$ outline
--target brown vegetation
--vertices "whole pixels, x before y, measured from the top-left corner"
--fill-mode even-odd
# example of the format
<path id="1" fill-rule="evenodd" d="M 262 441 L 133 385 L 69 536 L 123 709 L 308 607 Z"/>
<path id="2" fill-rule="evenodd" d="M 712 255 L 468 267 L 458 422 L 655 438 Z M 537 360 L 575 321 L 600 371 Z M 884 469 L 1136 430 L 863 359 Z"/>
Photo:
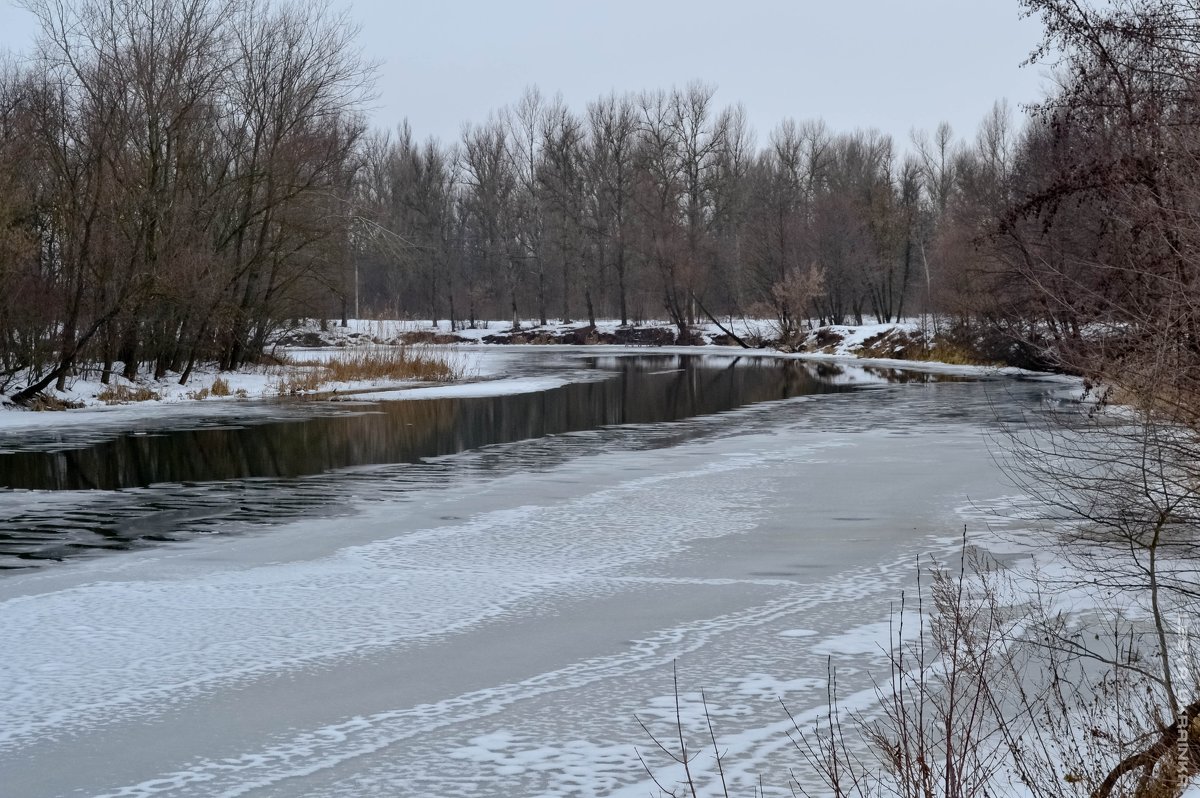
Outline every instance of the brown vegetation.
<path id="1" fill-rule="evenodd" d="M 97 394 L 97 399 L 109 405 L 158 400 L 162 399 L 160 395 L 147 387 L 139 386 L 114 385 L 107 387 Z"/>
<path id="2" fill-rule="evenodd" d="M 1006 364 L 1002 359 L 989 358 L 985 348 L 974 342 L 968 341 L 964 342 L 961 337 L 945 333 L 933 335 L 926 335 L 919 332 L 913 333 L 898 329 L 867 338 L 857 352 L 858 357 L 869 358 L 909 360 L 957 365 L 1001 366 Z"/>
<path id="3" fill-rule="evenodd" d="M 384 345 L 341 350 L 326 359 L 292 360 L 282 368 L 273 390 L 280 395 L 298 395 L 318 392 L 330 384 L 347 382 L 424 381 L 436 382 L 456 380 L 464 376 L 463 368 L 455 363 L 448 352 L 420 346 L 389 347 Z"/>
<path id="4" fill-rule="evenodd" d="M 83 403 L 71 400 L 66 400 L 47 392 L 43 392 L 35 396 L 27 405 L 30 410 L 37 411 L 61 411 L 83 407 Z"/>

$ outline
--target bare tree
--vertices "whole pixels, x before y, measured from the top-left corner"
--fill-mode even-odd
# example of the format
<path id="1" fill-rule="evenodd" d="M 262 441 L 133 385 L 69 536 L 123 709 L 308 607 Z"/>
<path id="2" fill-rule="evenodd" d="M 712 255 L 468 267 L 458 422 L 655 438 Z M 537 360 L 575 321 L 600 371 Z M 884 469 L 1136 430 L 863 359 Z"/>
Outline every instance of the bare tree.
<path id="1" fill-rule="evenodd" d="M 588 196 L 598 271 L 602 271 L 611 260 L 616 277 L 617 308 L 622 327 L 629 322 L 629 293 L 631 261 L 629 250 L 629 241 L 632 225 L 635 178 L 634 156 L 638 119 L 634 102 L 627 96 L 611 95 L 588 105 L 589 145 L 587 150 Z"/>
<path id="2" fill-rule="evenodd" d="M 533 276 L 537 314 L 542 325 L 547 324 L 547 285 L 546 265 L 542 249 L 544 216 L 542 198 L 542 187 L 538 178 L 547 107 L 537 87 L 529 87 L 515 106 L 505 111 L 503 118 L 506 129 L 505 141 L 512 175 L 516 185 L 514 200 L 514 230 L 516 237 L 511 255 L 513 273 L 526 272 Z M 514 307 L 514 329 L 518 326 Z"/>
<path id="3" fill-rule="evenodd" d="M 577 278 L 581 284 L 584 303 L 589 323 L 595 327 L 597 286 L 606 273 L 601 259 L 591 252 L 596 248 L 597 226 L 589 199 L 586 154 L 586 130 L 584 124 L 559 99 L 547 109 L 544 128 L 543 159 L 539 171 L 539 181 L 545 196 L 546 236 L 554 242 L 561 274 L 562 320 L 570 320 L 571 286 Z M 594 262 L 599 268 L 589 268 Z"/>
<path id="4" fill-rule="evenodd" d="M 483 275 L 501 274 L 509 304 L 513 329 L 520 328 L 518 297 L 524 270 L 524 252 L 515 250 L 516 204 L 517 179 L 513 172 L 505 125 L 496 119 L 487 125 L 464 128 L 461 156 L 464 183 L 463 210 L 468 232 L 470 256 L 476 264 L 468 290 L 479 285 Z"/>
<path id="5" fill-rule="evenodd" d="M 670 124 L 677 150 L 685 246 L 674 276 L 680 280 L 687 324 L 696 323 L 696 297 L 703 294 L 715 257 L 711 233 L 715 215 L 714 200 L 720 156 L 725 151 L 729 124 L 739 119 L 734 113 L 713 117 L 712 100 L 716 87 L 694 82 L 683 89 L 674 91 L 671 96 Z"/>
<path id="6" fill-rule="evenodd" d="M 687 234 L 681 212 L 684 206 L 684 177 L 680 154 L 681 146 L 673 98 L 664 92 L 644 93 L 638 100 L 640 121 L 636 159 L 637 180 L 634 194 L 638 212 L 638 247 L 641 257 L 650 265 L 656 275 L 663 305 L 681 340 L 689 340 L 691 336 L 687 313 L 688 308 L 686 261 L 688 250 Z"/>
<path id="7" fill-rule="evenodd" d="M 353 49 L 354 28 L 322 7 L 260 6 L 233 0 L 183 0 L 169 4 L 139 0 L 59 2 L 32 0 L 25 4 L 40 22 L 42 32 L 23 104 L 31 144 L 51 213 L 36 221 L 39 257 L 51 267 L 53 292 L 61 301 L 54 310 L 57 362 L 51 369 L 30 371 L 27 385 L 13 397 L 25 402 L 54 382 L 60 387 L 79 363 L 98 353 L 105 381 L 117 360 L 131 379 L 149 362 L 155 378 L 182 368 L 184 382 L 198 357 L 218 357 L 229 368 L 258 355 L 274 327 L 326 290 L 345 292 L 347 216 L 345 206 L 356 147 L 365 125 L 358 109 L 370 91 L 371 67 Z"/>

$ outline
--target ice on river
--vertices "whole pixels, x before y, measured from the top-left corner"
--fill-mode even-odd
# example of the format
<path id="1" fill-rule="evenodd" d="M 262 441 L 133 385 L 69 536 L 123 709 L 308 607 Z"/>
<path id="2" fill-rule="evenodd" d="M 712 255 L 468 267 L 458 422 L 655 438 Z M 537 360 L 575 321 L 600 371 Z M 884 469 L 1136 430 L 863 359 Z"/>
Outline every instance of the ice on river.
<path id="1" fill-rule="evenodd" d="M 789 770 L 806 777 L 788 738 L 781 698 L 803 725 L 824 711 L 827 657 L 833 657 L 847 703 L 870 706 L 869 668 L 884 669 L 890 610 L 912 580 L 918 552 L 953 553 L 953 539 L 975 501 L 1002 501 L 1009 489 L 989 456 L 986 429 L 997 402 L 1032 402 L 1036 389 L 1015 397 L 993 383 L 945 383 L 803 398 L 722 414 L 719 433 L 646 448 L 597 444 L 549 469 L 526 469 L 413 491 L 391 500 L 353 502 L 352 514 L 284 523 L 261 533 L 208 539 L 77 562 L 0 579 L 0 765 L 5 795 L 208 796 L 642 796 L 651 791 L 634 746 L 658 762 L 635 717 L 666 737 L 676 722 L 671 663 L 677 663 L 683 724 L 700 743 L 706 704 L 726 753 L 726 774 L 737 793 L 763 780 L 770 794 L 789 795 Z M 696 768 L 712 779 L 711 757 L 700 756 Z M 674 775 L 659 761 L 661 780 Z"/>

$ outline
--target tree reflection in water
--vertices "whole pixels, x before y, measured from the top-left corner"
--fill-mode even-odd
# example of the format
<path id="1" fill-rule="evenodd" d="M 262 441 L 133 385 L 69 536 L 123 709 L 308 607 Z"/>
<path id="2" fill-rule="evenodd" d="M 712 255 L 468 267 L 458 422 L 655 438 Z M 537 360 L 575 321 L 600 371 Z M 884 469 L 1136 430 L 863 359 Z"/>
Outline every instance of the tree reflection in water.
<path id="1" fill-rule="evenodd" d="M 226 417 L 207 427 L 128 431 L 105 440 L 81 442 L 66 450 L 9 451 L 0 457 L 0 486 L 43 491 L 93 491 L 94 498 L 70 500 L 71 507 L 42 513 L 12 492 L 5 499 L 16 511 L 0 524 L 0 569 L 59 559 L 85 550 L 129 548 L 136 541 L 170 539 L 203 526 L 206 519 L 242 520 L 257 523 L 297 513 L 307 514 L 330 502 L 329 489 L 300 491 L 297 479 L 346 480 L 331 472 L 358 466 L 414 463 L 482 447 L 602 428 L 676 421 L 789 397 L 854 390 L 865 382 L 926 381 L 938 378 L 916 373 L 747 356 L 641 355 L 593 357 L 585 363 L 605 376 L 541 392 L 488 397 L 387 401 L 356 407 L 313 403 L 312 414 L 284 419 L 249 418 L 233 423 Z"/>

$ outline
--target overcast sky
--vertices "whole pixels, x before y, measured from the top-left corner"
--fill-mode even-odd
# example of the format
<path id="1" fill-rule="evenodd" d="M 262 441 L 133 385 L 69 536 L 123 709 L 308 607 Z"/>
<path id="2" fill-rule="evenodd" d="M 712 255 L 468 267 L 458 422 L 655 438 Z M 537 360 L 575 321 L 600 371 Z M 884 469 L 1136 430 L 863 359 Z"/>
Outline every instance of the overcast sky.
<path id="1" fill-rule="evenodd" d="M 835 130 L 874 127 L 892 135 L 903 148 L 913 128 L 931 129 L 948 120 L 960 136 L 969 135 L 997 99 L 1007 98 L 1014 108 L 1038 98 L 1047 82 L 1045 68 L 1019 66 L 1039 38 L 1037 21 L 1020 19 L 1017 0 L 633 0 L 582 3 L 569 0 L 446 0 L 355 0 L 345 5 L 362 27 L 360 40 L 367 55 L 383 62 L 374 119 L 378 126 L 393 127 L 407 116 L 419 137 L 457 138 L 463 121 L 483 121 L 490 111 L 516 100 L 527 85 L 536 84 L 547 94 L 561 93 L 575 109 L 603 93 L 681 86 L 697 78 L 717 86 L 720 105 L 742 101 L 761 142 L 781 118 L 822 118 Z M 0 47 L 18 51 L 28 48 L 35 31 L 28 13 L 0 0 Z"/>

